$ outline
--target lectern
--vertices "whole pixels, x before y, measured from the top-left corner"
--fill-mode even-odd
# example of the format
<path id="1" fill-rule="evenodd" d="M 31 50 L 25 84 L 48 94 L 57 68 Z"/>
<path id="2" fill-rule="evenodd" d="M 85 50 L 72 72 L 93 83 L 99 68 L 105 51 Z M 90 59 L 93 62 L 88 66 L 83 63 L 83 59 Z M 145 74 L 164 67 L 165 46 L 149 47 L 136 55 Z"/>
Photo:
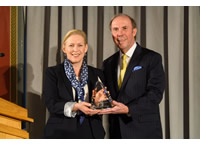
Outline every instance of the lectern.
<path id="1" fill-rule="evenodd" d="M 8 101 L 4 99 L 0 98 L 0 139 L 28 139 L 29 137 L 29 133 L 26 131 L 21 129 L 22 121 L 30 122 L 34 122 L 34 120 L 33 119 L 28 117 L 28 113 L 27 109 L 24 108 Z"/>

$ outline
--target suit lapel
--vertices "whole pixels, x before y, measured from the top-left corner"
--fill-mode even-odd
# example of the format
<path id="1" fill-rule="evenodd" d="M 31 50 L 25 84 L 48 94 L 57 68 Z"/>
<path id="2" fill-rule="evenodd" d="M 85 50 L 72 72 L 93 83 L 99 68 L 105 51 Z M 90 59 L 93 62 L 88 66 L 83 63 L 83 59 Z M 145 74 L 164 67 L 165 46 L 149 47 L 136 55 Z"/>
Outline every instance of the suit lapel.
<path id="1" fill-rule="evenodd" d="M 61 74 L 61 78 L 63 81 L 66 88 L 69 93 L 70 97 L 71 95 L 73 100 L 73 96 L 71 83 L 67 77 L 66 76 L 64 69 L 64 64 L 61 64 L 60 68 Z"/>
<path id="2" fill-rule="evenodd" d="M 88 86 L 89 98 L 89 102 L 91 102 L 91 97 L 90 96 L 92 92 L 93 91 L 89 91 L 92 89 L 93 84 L 92 79 L 93 81 L 92 76 L 93 78 L 92 73 L 90 67 L 88 67 L 88 84 L 87 82 Z"/>
<path id="3" fill-rule="evenodd" d="M 89 102 L 91 102 L 91 99 L 92 91 L 95 87 L 95 85 L 97 81 L 97 77 L 94 72 L 93 70 L 92 72 L 92 69 L 89 65 L 88 67 L 88 81 L 87 85 L 88 83 L 89 97 Z"/>
<path id="4" fill-rule="evenodd" d="M 113 78 L 113 83 L 115 91 L 117 92 L 119 90 L 118 85 L 118 80 L 117 73 L 119 72 L 117 72 L 119 57 L 119 53 L 118 51 L 116 55 L 115 55 L 111 64 L 111 69 L 112 73 L 111 71 L 111 77 L 113 77 L 112 80 Z"/>
<path id="5" fill-rule="evenodd" d="M 141 58 L 141 48 L 137 43 L 137 46 L 130 61 L 125 73 L 125 74 L 121 88 L 122 90 L 123 88 L 127 82 L 132 72 L 132 70 L 139 62 Z"/>

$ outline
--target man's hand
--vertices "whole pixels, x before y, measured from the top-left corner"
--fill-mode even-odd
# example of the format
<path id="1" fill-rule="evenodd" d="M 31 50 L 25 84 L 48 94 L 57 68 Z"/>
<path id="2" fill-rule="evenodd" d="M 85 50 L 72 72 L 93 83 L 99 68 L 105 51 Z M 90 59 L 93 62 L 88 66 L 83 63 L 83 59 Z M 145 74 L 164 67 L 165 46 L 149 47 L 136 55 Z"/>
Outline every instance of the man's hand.
<path id="1" fill-rule="evenodd" d="M 122 103 L 118 102 L 113 100 L 112 103 L 113 107 L 109 109 L 105 109 L 101 110 L 98 114 L 128 114 L 129 110 L 127 106 Z"/>

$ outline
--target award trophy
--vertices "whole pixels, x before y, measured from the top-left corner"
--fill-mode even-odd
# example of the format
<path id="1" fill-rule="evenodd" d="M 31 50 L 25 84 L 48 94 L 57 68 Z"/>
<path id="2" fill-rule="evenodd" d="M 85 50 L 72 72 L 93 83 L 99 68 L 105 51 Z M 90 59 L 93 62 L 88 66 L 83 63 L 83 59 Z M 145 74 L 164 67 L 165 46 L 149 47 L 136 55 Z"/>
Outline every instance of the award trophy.
<path id="1" fill-rule="evenodd" d="M 92 98 L 92 107 L 90 108 L 95 109 L 104 109 L 111 108 L 112 106 L 112 99 L 110 95 L 106 89 L 103 83 L 98 80 L 96 83 L 95 91 L 95 95 Z M 103 93 L 102 93 L 98 95 L 96 94 L 101 90 L 103 89 Z"/>

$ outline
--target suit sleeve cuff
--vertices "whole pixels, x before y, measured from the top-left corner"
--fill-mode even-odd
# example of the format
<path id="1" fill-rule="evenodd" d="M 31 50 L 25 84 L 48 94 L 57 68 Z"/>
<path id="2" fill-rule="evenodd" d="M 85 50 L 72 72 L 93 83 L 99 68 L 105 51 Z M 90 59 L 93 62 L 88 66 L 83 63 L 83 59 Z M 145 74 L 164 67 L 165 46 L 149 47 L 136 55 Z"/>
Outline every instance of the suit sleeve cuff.
<path id="1" fill-rule="evenodd" d="M 74 118 L 76 116 L 77 112 L 73 112 L 72 110 L 74 106 L 74 104 L 77 102 L 67 102 L 64 106 L 64 114 L 66 117 L 70 117 Z"/>

